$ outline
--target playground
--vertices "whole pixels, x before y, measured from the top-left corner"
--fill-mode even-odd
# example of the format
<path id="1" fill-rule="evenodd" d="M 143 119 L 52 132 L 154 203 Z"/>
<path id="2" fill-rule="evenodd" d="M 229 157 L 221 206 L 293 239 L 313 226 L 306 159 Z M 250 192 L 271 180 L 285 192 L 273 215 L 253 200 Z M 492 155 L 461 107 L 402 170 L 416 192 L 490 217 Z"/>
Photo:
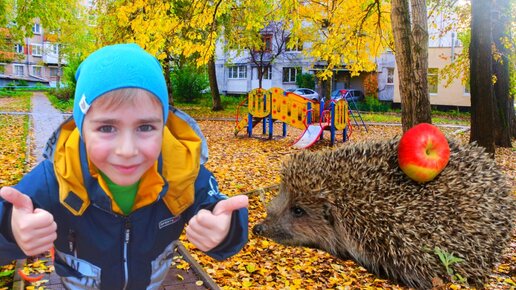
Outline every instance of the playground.
<path id="1" fill-rule="evenodd" d="M 331 145 L 335 144 L 337 131 L 342 131 L 343 143 L 349 138 L 348 130 L 350 130 L 349 107 L 348 102 L 343 98 L 336 101 L 331 101 L 327 104 L 322 100 L 318 102 L 307 99 L 293 93 L 287 92 L 280 88 L 273 88 L 266 90 L 258 88 L 253 90 L 248 94 L 247 98 L 238 108 L 236 117 L 235 136 L 241 131 L 245 131 L 250 138 L 254 127 L 261 123 L 262 125 L 262 135 L 268 134 L 268 138 L 272 139 L 274 132 L 274 123 L 278 122 L 282 124 L 282 136 L 285 137 L 287 133 L 288 127 L 291 127 L 303 130 L 303 132 L 292 145 L 295 148 L 301 149 L 310 147 L 323 137 L 323 131 L 330 131 L 330 141 Z"/>

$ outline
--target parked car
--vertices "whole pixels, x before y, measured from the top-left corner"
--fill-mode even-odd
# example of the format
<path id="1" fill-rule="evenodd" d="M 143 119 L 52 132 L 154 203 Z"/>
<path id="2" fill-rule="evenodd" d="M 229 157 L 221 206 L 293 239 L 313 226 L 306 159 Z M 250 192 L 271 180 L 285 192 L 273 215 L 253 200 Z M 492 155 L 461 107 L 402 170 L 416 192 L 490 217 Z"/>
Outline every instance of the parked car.
<path id="1" fill-rule="evenodd" d="M 285 91 L 290 92 L 299 95 L 303 97 L 311 100 L 318 101 L 319 99 L 319 94 L 313 90 L 312 89 L 304 88 L 297 88 L 295 89 L 288 89 Z"/>
<path id="2" fill-rule="evenodd" d="M 338 100 L 342 98 L 343 97 L 345 97 L 347 101 L 355 101 L 355 102 L 364 100 L 364 94 L 361 90 L 355 89 L 342 89 L 338 90 L 334 90 L 331 94 L 331 99 L 334 100 Z"/>

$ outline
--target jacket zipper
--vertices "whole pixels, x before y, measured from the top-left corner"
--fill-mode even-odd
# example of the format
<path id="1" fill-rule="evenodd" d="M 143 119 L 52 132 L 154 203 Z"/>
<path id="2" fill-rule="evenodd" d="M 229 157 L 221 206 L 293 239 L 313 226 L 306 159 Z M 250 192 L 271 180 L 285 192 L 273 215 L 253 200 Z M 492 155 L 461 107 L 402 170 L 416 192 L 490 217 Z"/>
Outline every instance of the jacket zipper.
<path id="1" fill-rule="evenodd" d="M 129 219 L 125 219 L 124 231 L 125 235 L 124 240 L 123 254 L 124 266 L 124 285 L 123 289 L 125 290 L 127 288 L 129 276 L 128 269 L 128 246 L 130 239 L 131 229 L 131 225 Z"/>

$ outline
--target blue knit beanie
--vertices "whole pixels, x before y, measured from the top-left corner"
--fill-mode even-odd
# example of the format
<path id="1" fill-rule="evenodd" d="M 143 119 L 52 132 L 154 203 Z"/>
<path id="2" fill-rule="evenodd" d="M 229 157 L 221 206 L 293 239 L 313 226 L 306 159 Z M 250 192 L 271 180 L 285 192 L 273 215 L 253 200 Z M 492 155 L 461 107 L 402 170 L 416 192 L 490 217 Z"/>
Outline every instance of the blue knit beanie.
<path id="1" fill-rule="evenodd" d="M 115 90 L 125 88 L 138 88 L 146 90 L 156 96 L 163 106 L 163 114 L 164 122 L 166 122 L 169 108 L 167 87 L 160 63 L 155 57 L 148 53 L 136 44 L 119 44 L 104 47 L 94 52 L 85 59 L 79 66 L 75 76 L 77 82 L 76 86 L 73 113 L 73 117 L 80 134 L 82 135 L 82 128 L 84 117 L 94 100 L 106 93 Z"/>

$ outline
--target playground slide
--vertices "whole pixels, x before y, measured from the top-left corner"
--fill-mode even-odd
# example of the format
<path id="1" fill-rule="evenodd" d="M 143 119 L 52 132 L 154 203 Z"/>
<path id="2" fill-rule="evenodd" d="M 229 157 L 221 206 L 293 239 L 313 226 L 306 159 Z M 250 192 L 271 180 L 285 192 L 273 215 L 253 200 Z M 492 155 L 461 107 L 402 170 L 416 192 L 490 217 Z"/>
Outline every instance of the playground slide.
<path id="1" fill-rule="evenodd" d="M 292 146 L 299 149 L 307 148 L 314 144 L 318 139 L 321 135 L 324 129 L 323 128 L 320 124 L 312 124 L 314 125 L 309 125 L 308 127 L 303 133 L 300 137 Z"/>

